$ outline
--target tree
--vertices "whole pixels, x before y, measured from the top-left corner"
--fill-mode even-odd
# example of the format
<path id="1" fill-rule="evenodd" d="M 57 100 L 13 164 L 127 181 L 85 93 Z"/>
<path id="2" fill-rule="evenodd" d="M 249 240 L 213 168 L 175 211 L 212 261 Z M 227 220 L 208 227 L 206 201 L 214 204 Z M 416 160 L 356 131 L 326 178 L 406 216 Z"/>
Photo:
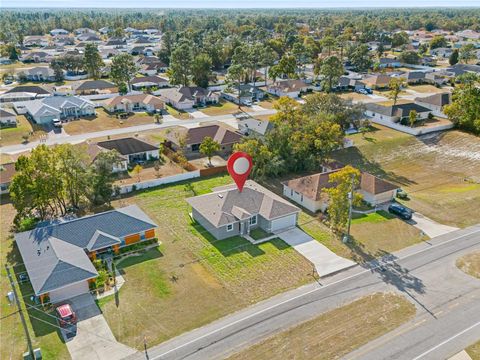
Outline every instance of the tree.
<path id="1" fill-rule="evenodd" d="M 449 64 L 452 66 L 458 63 L 459 59 L 459 52 L 456 48 L 451 54 L 449 58 Z"/>
<path id="2" fill-rule="evenodd" d="M 415 124 L 417 120 L 418 116 L 418 114 L 416 110 L 411 110 L 409 113 L 409 121 L 410 127 L 413 127 Z"/>
<path id="3" fill-rule="evenodd" d="M 233 86 L 237 86 L 237 102 L 239 109 L 240 107 L 240 95 L 241 91 L 240 90 L 241 82 L 244 76 L 245 72 L 242 66 L 240 65 L 234 64 L 229 67 L 227 72 L 226 79 L 226 80 L 228 84 Z"/>
<path id="4" fill-rule="evenodd" d="M 346 166 L 340 170 L 329 175 L 329 183 L 333 184 L 334 186 L 322 189 L 328 196 L 328 211 L 330 227 L 336 232 L 340 233 L 344 231 L 348 222 L 349 206 L 349 193 L 354 191 L 359 185 L 361 176 L 360 171 L 350 166 Z M 355 192 L 352 200 L 354 205 L 359 205 L 362 199 L 361 195 Z"/>
<path id="5" fill-rule="evenodd" d="M 60 63 L 56 61 L 52 61 L 50 64 L 51 69 L 54 71 L 55 82 L 58 83 L 62 83 L 64 79 L 64 75 L 63 70 Z"/>
<path id="6" fill-rule="evenodd" d="M 409 37 L 407 33 L 405 32 L 398 32 L 392 35 L 392 47 L 398 47 L 409 43 Z"/>
<path id="7" fill-rule="evenodd" d="M 209 80 L 212 74 L 211 68 L 212 66 L 212 61 L 210 57 L 206 54 L 198 54 L 193 60 L 191 72 L 192 72 L 192 80 L 195 85 L 205 88 L 208 87 Z"/>
<path id="8" fill-rule="evenodd" d="M 110 204 L 114 190 L 113 183 L 114 179 L 113 166 L 118 163 L 119 153 L 115 150 L 111 150 L 109 151 L 103 151 L 98 154 L 95 161 L 89 169 L 90 187 L 90 192 L 89 197 L 93 205 Z"/>
<path id="9" fill-rule="evenodd" d="M 207 136 L 208 137 L 205 137 L 200 145 L 199 149 L 200 153 L 201 153 L 208 157 L 208 161 L 210 166 L 212 166 L 211 159 L 214 154 L 220 150 L 220 145 L 218 142 Z"/>
<path id="10" fill-rule="evenodd" d="M 103 61 L 96 45 L 92 43 L 88 43 L 85 47 L 84 60 L 84 68 L 93 79 L 99 79 L 101 76 L 101 69 L 104 65 Z"/>
<path id="11" fill-rule="evenodd" d="M 398 58 L 399 60 L 400 61 L 407 64 L 418 64 L 420 60 L 420 58 L 417 52 L 413 51 L 403 51 L 399 56 Z"/>
<path id="12" fill-rule="evenodd" d="M 350 61 L 357 71 L 364 72 L 368 70 L 371 66 L 372 65 L 372 61 L 370 57 L 368 46 L 366 44 L 362 44 L 356 47 L 355 47 L 350 56 Z"/>
<path id="13" fill-rule="evenodd" d="M 179 85 L 188 86 L 190 81 L 191 74 L 193 61 L 192 49 L 192 45 L 186 41 L 182 41 L 173 51 L 170 58 L 170 66 L 168 70 L 169 79 L 171 84 L 175 85 Z"/>
<path id="14" fill-rule="evenodd" d="M 123 53 L 125 54 L 120 54 L 113 57 L 112 60 L 110 76 L 116 85 L 120 87 L 123 84 L 127 84 L 127 93 L 131 88 L 130 83 L 132 78 L 136 75 L 137 69 L 133 57 L 127 53 Z"/>
<path id="15" fill-rule="evenodd" d="M 393 105 L 395 106 L 397 102 L 399 94 L 406 85 L 404 78 L 394 77 L 390 79 L 389 83 L 389 87 L 390 91 L 388 95 L 390 99 L 394 100 L 393 101 Z"/>
<path id="16" fill-rule="evenodd" d="M 445 37 L 440 35 L 436 35 L 438 36 L 434 36 L 432 40 L 430 42 L 430 49 L 433 49 L 445 47 L 447 46 L 447 41 Z"/>
<path id="17" fill-rule="evenodd" d="M 465 73 L 457 78 L 458 83 L 453 92 L 452 99 L 452 103 L 444 107 L 444 112 L 453 123 L 459 128 L 476 134 L 480 134 L 480 100 L 480 77 L 478 74 L 470 73 Z"/>
<path id="18" fill-rule="evenodd" d="M 274 63 L 275 59 L 275 55 L 272 49 L 268 47 L 265 46 L 261 49 L 263 49 L 261 53 L 260 62 L 261 66 L 264 68 L 265 86 L 267 86 L 267 84 L 268 78 L 270 74 L 270 70 Z"/>
<path id="19" fill-rule="evenodd" d="M 160 174 L 161 164 L 159 160 L 156 160 L 154 163 L 154 169 L 156 173 L 156 175 L 158 178 Z"/>
<path id="20" fill-rule="evenodd" d="M 468 63 L 470 60 L 474 60 L 475 58 L 475 49 L 476 51 L 474 44 L 466 44 L 461 47 L 459 53 L 459 57 L 460 61 L 464 63 Z"/>
<path id="21" fill-rule="evenodd" d="M 58 60 L 61 65 L 67 72 L 72 74 L 76 74 L 80 73 L 83 69 L 83 57 L 80 55 L 66 54 Z"/>
<path id="22" fill-rule="evenodd" d="M 344 68 L 342 62 L 335 56 L 329 56 L 323 60 L 320 70 L 320 72 L 324 77 L 324 88 L 327 87 L 327 92 L 330 92 L 332 90 L 334 83 L 336 84 L 341 76 L 344 72 Z"/>
<path id="23" fill-rule="evenodd" d="M 0 48 L 0 52 L 1 56 L 6 57 L 8 57 L 9 60 L 14 61 L 18 61 L 19 57 L 21 54 L 20 50 L 16 47 L 14 43 L 7 43 Z"/>
<path id="24" fill-rule="evenodd" d="M 331 50 L 335 47 L 336 41 L 332 36 L 326 36 L 321 40 L 321 44 L 323 48 L 326 48 L 327 52 L 327 56 L 330 56 L 331 54 Z"/>
<path id="25" fill-rule="evenodd" d="M 138 164 L 133 168 L 132 173 L 137 176 L 137 180 L 139 183 L 141 179 L 140 176 L 141 172 L 143 169 L 141 165 Z"/>
<path id="26" fill-rule="evenodd" d="M 279 73 L 280 74 L 289 77 L 293 77 L 295 76 L 297 63 L 295 57 L 292 55 L 284 55 L 279 61 L 278 65 L 277 65 Z"/>

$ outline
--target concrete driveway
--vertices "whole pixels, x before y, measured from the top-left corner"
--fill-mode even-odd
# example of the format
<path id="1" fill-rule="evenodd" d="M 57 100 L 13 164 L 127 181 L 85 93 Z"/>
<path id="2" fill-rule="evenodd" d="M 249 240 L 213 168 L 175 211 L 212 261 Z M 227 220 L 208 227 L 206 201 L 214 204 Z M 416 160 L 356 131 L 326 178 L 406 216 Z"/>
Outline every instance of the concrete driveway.
<path id="1" fill-rule="evenodd" d="M 205 118 L 209 117 L 209 116 L 202 112 L 198 110 L 194 109 L 186 110 L 186 112 L 190 114 L 192 118 L 196 118 L 194 119 L 201 118 Z"/>
<path id="2" fill-rule="evenodd" d="M 296 227 L 286 231 L 278 233 L 278 237 L 294 248 L 297 251 L 311 262 L 313 263 L 319 276 L 325 276 L 356 265 L 356 263 L 350 260 L 348 260 L 337 255 L 324 246 L 297 227 Z"/>
<path id="3" fill-rule="evenodd" d="M 104 317 L 90 294 L 84 294 L 70 300 L 72 306 L 78 317 L 77 330 L 76 336 L 65 341 L 71 356 L 72 360 L 111 360 L 122 359 L 127 356 L 137 353 L 136 350 L 117 342 Z"/>
<path id="4" fill-rule="evenodd" d="M 409 223 L 422 231 L 431 238 L 445 234 L 460 229 L 455 227 L 445 225 L 438 223 L 419 213 L 414 212 L 412 216 L 412 220 L 409 221 Z"/>

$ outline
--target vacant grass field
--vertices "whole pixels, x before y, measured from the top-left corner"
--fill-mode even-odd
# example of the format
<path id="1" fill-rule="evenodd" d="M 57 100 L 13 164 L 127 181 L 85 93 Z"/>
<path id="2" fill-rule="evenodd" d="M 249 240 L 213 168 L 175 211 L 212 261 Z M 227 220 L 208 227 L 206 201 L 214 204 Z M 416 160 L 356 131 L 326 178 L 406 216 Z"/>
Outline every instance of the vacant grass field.
<path id="1" fill-rule="evenodd" d="M 473 360 L 480 360 L 480 341 L 472 345 L 466 349 L 467 352 Z"/>
<path id="2" fill-rule="evenodd" d="M 465 255 L 457 260 L 456 263 L 457 267 L 464 272 L 469 275 L 476 277 L 480 279 L 480 251 L 478 251 Z"/>
<path id="3" fill-rule="evenodd" d="M 118 119 L 114 116 L 109 114 L 102 109 L 98 108 L 96 109 L 97 117 L 90 119 L 83 119 L 72 121 L 63 125 L 66 132 L 71 135 L 114 129 L 140 125 L 151 123 L 155 121 L 153 117 L 148 115 L 145 113 L 137 113 L 125 119 Z"/>
<path id="4" fill-rule="evenodd" d="M 441 223 L 454 226 L 463 227 L 478 223 L 477 205 L 480 200 L 480 138 L 469 134 L 457 131 L 450 131 L 438 134 L 432 134 L 415 137 L 376 125 L 374 130 L 364 136 L 357 134 L 351 136 L 356 146 L 333 153 L 334 158 L 346 164 L 351 164 L 401 186 L 409 194 L 410 200 L 402 201 L 405 205 Z"/>
<path id="5" fill-rule="evenodd" d="M 258 359 L 337 359 L 376 338 L 396 328 L 413 317 L 415 313 L 415 306 L 401 296 L 388 293 L 375 293 L 333 310 L 327 312 L 312 320 L 303 323 L 271 337 L 255 345 L 228 358 L 229 360 Z"/>
<path id="6" fill-rule="evenodd" d="M 162 244 L 160 249 L 146 254 L 147 260 L 132 258 L 120 263 L 127 283 L 120 289 L 118 300 L 113 297 L 101 301 L 100 306 L 117 339 L 125 344 L 139 348 L 143 347 L 143 336 L 146 335 L 149 347 L 184 332 L 203 325 L 255 302 L 291 288 L 297 287 L 313 280 L 311 276 L 311 265 L 300 255 L 282 241 L 275 240 L 256 246 L 239 237 L 216 241 L 200 226 L 191 222 L 188 204 L 183 200 L 193 195 L 209 192 L 213 187 L 230 183 L 230 176 L 219 176 L 192 182 L 193 190 L 181 183 L 138 193 L 113 203 L 115 207 L 136 203 L 160 226 L 157 235 Z"/>
<path id="7" fill-rule="evenodd" d="M 34 133 L 29 137 L 29 141 L 38 140 L 41 135 L 45 135 L 46 133 L 41 126 L 34 124 L 30 123 L 24 115 L 18 115 L 17 118 L 17 127 L 4 128 L 0 130 L 0 146 L 4 146 L 22 143 L 24 141 L 22 137 L 25 134 L 29 134 Z"/>
<path id="8" fill-rule="evenodd" d="M 238 106 L 232 102 L 231 102 L 224 100 L 219 100 L 221 101 L 217 104 L 209 105 L 207 107 L 199 109 L 201 112 L 205 114 L 210 116 L 214 116 L 230 114 L 235 113 L 239 111 Z"/>
<path id="9" fill-rule="evenodd" d="M 442 93 L 448 91 L 448 89 L 444 88 L 438 88 L 432 85 L 411 85 L 407 88 L 409 89 L 419 93 Z"/>
<path id="10" fill-rule="evenodd" d="M 0 309 L 1 313 L 0 328 L 0 359 L 19 359 L 23 353 L 27 350 L 27 345 L 25 336 L 19 315 L 16 311 L 16 306 L 9 304 L 6 295 L 11 288 L 6 276 L 5 264 L 11 266 L 22 262 L 22 261 L 17 249 L 13 247 L 13 241 L 10 230 L 13 219 L 15 215 L 15 211 L 8 199 L 3 199 L 0 208 L 0 263 L 1 267 L 0 272 L 0 292 L 5 295 L 0 297 Z M 42 353 L 44 359 L 69 359 L 70 357 L 67 349 L 54 326 L 50 325 L 52 318 L 44 314 L 40 310 L 30 309 L 26 318 L 28 326 L 34 347 L 41 347 Z M 29 299 L 30 295 L 33 291 L 30 285 L 25 285 L 20 288 L 18 288 L 27 304 L 32 305 Z M 18 273 L 25 270 L 22 266 L 17 266 L 14 271 Z M 26 312 L 26 306 L 22 307 Z"/>

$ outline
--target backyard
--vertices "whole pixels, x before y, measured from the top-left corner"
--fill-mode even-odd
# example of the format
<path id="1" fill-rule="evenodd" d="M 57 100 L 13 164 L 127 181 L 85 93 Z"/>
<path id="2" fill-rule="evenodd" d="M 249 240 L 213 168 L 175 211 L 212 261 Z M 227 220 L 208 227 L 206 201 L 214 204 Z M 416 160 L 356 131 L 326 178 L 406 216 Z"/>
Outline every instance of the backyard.
<path id="1" fill-rule="evenodd" d="M 117 207 L 133 203 L 137 204 L 160 226 L 156 234 L 162 244 L 159 249 L 152 250 L 141 256 L 122 261 L 117 265 L 123 271 L 126 282 L 119 292 L 118 300 L 113 297 L 102 299 L 99 304 L 112 330 L 119 341 L 138 348 L 143 347 L 143 335 L 147 337 L 148 346 L 162 342 L 183 332 L 201 326 L 229 313 L 286 290 L 312 281 L 310 264 L 292 248 L 278 238 L 260 245 L 253 245 L 239 236 L 217 242 L 200 226 L 190 220 L 188 204 L 183 200 L 191 196 L 208 192 L 214 187 L 230 183 L 230 176 L 219 176 L 195 181 L 143 191 L 117 201 L 113 205 Z"/>
<path id="2" fill-rule="evenodd" d="M 365 296 L 352 302 L 322 314 L 318 317 L 279 333 L 228 358 L 230 360 L 257 359 L 323 359 L 327 360 L 339 358 L 366 343 L 396 328 L 410 319 L 415 315 L 415 306 L 401 296 L 388 293 L 376 293 L 369 296 Z"/>
<path id="3" fill-rule="evenodd" d="M 338 161 L 355 166 L 401 186 L 409 194 L 409 200 L 399 200 L 407 206 L 434 220 L 447 225 L 463 227 L 478 223 L 477 205 L 480 200 L 480 138 L 458 131 L 452 131 L 431 134 L 415 137 L 386 128 L 376 124 L 371 132 L 364 135 L 356 134 L 349 136 L 354 142 L 355 146 L 335 152 L 332 156 Z"/>

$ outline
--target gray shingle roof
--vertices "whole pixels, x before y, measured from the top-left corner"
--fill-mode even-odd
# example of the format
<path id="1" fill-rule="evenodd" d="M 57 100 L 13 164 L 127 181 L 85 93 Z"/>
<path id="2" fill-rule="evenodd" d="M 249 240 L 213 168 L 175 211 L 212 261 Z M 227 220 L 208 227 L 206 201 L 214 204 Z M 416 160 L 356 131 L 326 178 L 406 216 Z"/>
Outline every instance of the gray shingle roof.
<path id="1" fill-rule="evenodd" d="M 121 155 L 126 155 L 140 153 L 150 151 L 158 150 L 158 147 L 137 139 L 135 138 L 121 138 L 123 139 L 110 140 L 102 142 L 96 144 L 101 147 L 110 150 L 116 149 Z"/>
<path id="2" fill-rule="evenodd" d="M 213 193 L 198 196 L 187 199 L 187 202 L 213 225 L 218 227 L 235 222 L 255 214 L 259 214 L 265 219 L 270 220 L 292 214 L 301 211 L 297 207 L 253 181 L 248 180 L 242 192 L 239 192 L 235 185 L 230 185 L 213 189 Z"/>
<path id="3" fill-rule="evenodd" d="M 76 219 L 45 224 L 30 231 L 15 234 L 15 240 L 22 256 L 34 290 L 37 295 L 57 289 L 66 285 L 96 277 L 97 273 L 85 252 L 103 248 L 120 243 L 121 239 L 128 235 L 140 233 L 158 226 L 151 219 L 136 206 L 132 205 L 127 207 L 101 213 Z"/>

